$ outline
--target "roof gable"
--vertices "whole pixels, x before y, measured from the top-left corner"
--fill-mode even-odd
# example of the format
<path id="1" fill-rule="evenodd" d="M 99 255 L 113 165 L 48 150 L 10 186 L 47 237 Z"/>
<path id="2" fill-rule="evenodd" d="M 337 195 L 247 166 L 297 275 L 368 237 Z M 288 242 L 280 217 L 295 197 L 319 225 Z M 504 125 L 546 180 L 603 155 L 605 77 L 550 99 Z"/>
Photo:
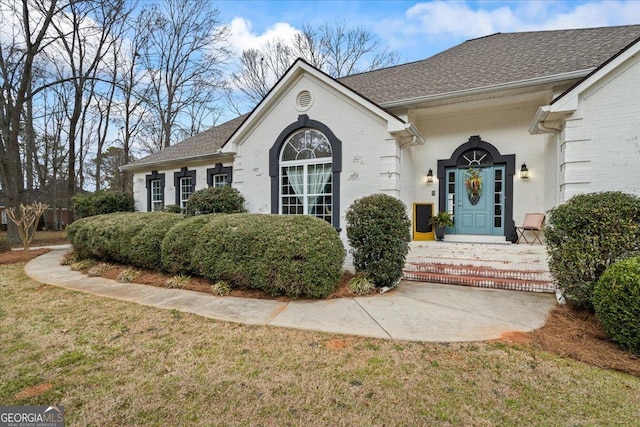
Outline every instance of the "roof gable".
<path id="1" fill-rule="evenodd" d="M 415 137 L 414 142 L 422 143 L 423 139 L 414 127 L 348 87 L 311 65 L 302 58 L 298 58 L 287 71 L 248 116 L 223 146 L 223 152 L 233 151 L 233 145 L 239 143 L 242 139 L 262 118 L 268 114 L 272 105 L 291 88 L 300 77 L 304 75 L 311 77 L 330 90 L 338 92 L 374 114 L 384 119 L 388 125 L 388 131 L 395 135 L 402 134 Z"/>
<path id="2" fill-rule="evenodd" d="M 613 72 L 626 62 L 640 53 L 640 36 L 614 55 L 582 79 L 553 100 L 550 104 L 539 108 L 530 127 L 530 133 L 544 133 L 550 131 L 560 131 L 557 128 L 546 126 L 545 122 L 555 122 L 559 120 L 564 116 L 573 112 L 578 109 L 580 95 L 584 93 Z"/>

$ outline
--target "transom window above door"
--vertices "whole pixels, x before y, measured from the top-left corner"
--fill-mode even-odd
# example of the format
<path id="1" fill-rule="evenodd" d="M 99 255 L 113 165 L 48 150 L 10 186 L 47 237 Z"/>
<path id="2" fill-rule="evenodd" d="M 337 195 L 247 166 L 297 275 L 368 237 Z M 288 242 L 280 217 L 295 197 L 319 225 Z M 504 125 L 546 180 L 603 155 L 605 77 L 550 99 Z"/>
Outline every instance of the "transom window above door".
<path id="1" fill-rule="evenodd" d="M 280 213 L 286 215 L 313 215 L 332 223 L 333 188 L 332 175 L 332 147 L 326 136 L 322 133 L 313 129 L 304 129 L 295 133 L 290 137 L 282 148 L 280 160 Z"/>
<path id="2" fill-rule="evenodd" d="M 490 154 L 486 151 L 478 148 L 474 148 L 463 153 L 458 157 L 457 164 L 458 167 L 484 167 L 493 165 L 493 160 Z"/>

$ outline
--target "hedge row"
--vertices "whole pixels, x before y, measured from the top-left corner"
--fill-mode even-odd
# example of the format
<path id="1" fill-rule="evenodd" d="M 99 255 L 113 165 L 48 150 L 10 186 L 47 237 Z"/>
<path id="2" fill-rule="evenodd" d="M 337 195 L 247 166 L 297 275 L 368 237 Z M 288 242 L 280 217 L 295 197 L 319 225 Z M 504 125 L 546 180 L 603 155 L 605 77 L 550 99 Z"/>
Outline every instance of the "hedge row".
<path id="1" fill-rule="evenodd" d="M 67 229 L 67 235 L 75 250 L 80 258 L 92 258 L 118 262 L 144 268 L 155 269 L 161 269 L 161 243 L 170 227 L 182 220 L 182 215 L 158 212 L 136 213 L 114 213 L 83 218 L 72 223 Z"/>
<path id="2" fill-rule="evenodd" d="M 125 263 L 140 267 L 202 276 L 215 281 L 226 281 L 234 288 L 257 288 L 274 295 L 301 296 L 318 298 L 328 295 L 340 279 L 344 256 L 342 242 L 333 228 L 327 222 L 308 216 L 256 215 L 252 214 L 204 215 L 185 219 L 182 215 L 166 213 L 118 213 L 85 218 L 77 221 L 68 227 L 68 236 L 78 256 Z"/>
<path id="3" fill-rule="evenodd" d="M 101 191 L 96 193 L 85 195 L 77 195 L 72 198 L 72 205 L 76 218 L 80 218 L 117 212 L 133 212 L 135 209 L 135 202 L 132 194 L 119 191 Z"/>

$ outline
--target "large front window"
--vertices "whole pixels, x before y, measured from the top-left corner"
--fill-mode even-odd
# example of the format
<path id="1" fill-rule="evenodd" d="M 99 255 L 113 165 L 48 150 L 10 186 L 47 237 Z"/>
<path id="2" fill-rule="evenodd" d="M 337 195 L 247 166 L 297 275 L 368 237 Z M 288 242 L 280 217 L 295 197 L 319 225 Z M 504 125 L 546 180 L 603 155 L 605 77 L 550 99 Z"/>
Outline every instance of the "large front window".
<path id="1" fill-rule="evenodd" d="M 332 147 L 325 135 L 314 129 L 304 129 L 292 135 L 281 150 L 280 165 L 280 213 L 286 215 L 313 215 L 332 223 L 332 175 Z"/>

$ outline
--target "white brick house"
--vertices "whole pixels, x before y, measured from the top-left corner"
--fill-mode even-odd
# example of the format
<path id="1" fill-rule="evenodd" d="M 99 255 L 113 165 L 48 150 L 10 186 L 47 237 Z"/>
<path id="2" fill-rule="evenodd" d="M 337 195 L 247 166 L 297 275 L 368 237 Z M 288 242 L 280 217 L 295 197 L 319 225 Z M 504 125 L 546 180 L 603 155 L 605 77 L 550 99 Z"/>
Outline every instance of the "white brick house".
<path id="1" fill-rule="evenodd" d="M 449 235 L 472 235 L 505 241 L 513 238 L 515 225 L 521 223 L 526 212 L 544 212 L 580 192 L 619 190 L 640 194 L 640 58 L 640 25 L 589 29 L 500 34 L 470 40 L 425 60 L 335 80 L 299 59 L 253 111 L 122 168 L 134 172 L 134 195 L 138 211 L 154 210 L 170 204 L 183 204 L 190 193 L 208 186 L 230 183 L 244 194 L 249 211 L 258 213 L 309 214 L 324 218 L 341 231 L 344 239 L 345 211 L 353 201 L 367 194 L 384 193 L 400 198 L 407 206 L 419 239 L 427 221 L 414 204 L 454 214 L 456 225 L 447 231 Z M 483 183 L 481 192 L 466 191 L 470 168 L 479 174 Z M 522 180 L 519 173 L 525 163 L 530 176 Z"/>

